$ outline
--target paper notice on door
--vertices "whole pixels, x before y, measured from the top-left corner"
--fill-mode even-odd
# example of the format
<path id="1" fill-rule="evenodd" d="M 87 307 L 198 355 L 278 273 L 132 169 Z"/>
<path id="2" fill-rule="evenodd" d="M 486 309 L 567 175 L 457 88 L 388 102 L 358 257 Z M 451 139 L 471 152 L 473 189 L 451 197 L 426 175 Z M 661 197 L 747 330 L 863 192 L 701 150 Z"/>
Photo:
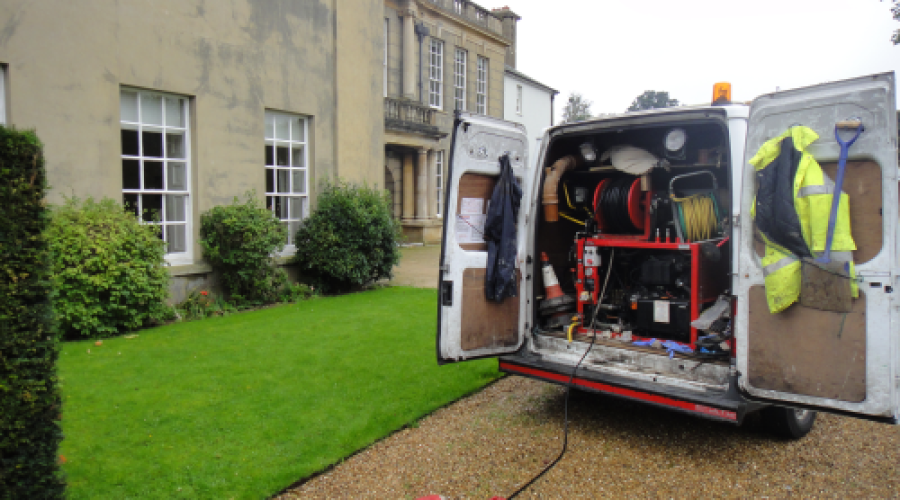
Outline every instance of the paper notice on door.
<path id="1" fill-rule="evenodd" d="M 654 301 L 654 322 L 661 323 L 670 323 L 670 302 L 663 300 Z"/>
<path id="2" fill-rule="evenodd" d="M 484 243 L 484 228 L 486 216 L 481 213 L 476 215 L 458 215 L 455 227 L 456 237 L 458 244 L 473 243 Z"/>
<path id="3" fill-rule="evenodd" d="M 480 198 L 463 198 L 461 203 L 460 214 L 463 215 L 478 215 L 483 214 L 484 199 Z"/>

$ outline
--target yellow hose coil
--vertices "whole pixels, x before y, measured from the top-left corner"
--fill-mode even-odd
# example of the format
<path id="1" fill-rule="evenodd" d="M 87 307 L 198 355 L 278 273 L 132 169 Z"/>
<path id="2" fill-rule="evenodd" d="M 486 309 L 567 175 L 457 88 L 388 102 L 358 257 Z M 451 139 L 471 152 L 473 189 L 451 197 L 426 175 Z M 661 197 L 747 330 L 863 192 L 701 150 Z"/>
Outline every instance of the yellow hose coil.
<path id="1" fill-rule="evenodd" d="M 685 233 L 685 237 L 687 242 L 699 241 L 709 239 L 712 237 L 718 226 L 718 222 L 714 203 L 711 197 L 707 195 L 695 195 L 683 198 L 671 197 L 674 202 L 680 207 L 683 218 L 682 217 Z"/>

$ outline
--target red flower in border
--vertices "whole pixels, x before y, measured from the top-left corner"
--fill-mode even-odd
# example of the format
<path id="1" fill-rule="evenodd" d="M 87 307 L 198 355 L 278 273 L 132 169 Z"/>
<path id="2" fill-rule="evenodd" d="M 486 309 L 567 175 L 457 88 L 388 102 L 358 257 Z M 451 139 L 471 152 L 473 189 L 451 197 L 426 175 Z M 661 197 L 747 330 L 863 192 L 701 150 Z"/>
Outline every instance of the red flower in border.
<path id="1" fill-rule="evenodd" d="M 206 296 L 208 295 L 208 292 L 204 290 L 200 292 L 201 295 Z"/>

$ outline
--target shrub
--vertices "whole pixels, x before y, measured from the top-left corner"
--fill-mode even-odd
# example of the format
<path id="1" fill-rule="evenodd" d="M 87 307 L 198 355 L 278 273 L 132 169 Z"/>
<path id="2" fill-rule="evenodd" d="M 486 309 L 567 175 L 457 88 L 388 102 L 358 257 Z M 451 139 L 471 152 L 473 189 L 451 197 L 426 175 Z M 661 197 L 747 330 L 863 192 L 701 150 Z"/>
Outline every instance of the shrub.
<path id="1" fill-rule="evenodd" d="M 393 267 L 399 260 L 400 224 L 392 217 L 390 201 L 385 192 L 362 186 L 344 183 L 330 184 L 325 183 L 318 201 L 316 210 L 301 225 L 296 236 L 297 253 L 295 259 L 301 273 L 323 292 L 343 292 L 369 284 L 379 279 L 391 277 Z"/>
<path id="2" fill-rule="evenodd" d="M 276 265 L 273 258 L 274 253 L 283 247 L 287 238 L 286 229 L 272 213 L 260 205 L 252 193 L 248 193 L 246 201 L 242 203 L 235 197 L 231 205 L 216 206 L 201 216 L 200 238 L 205 258 L 219 274 L 224 291 L 235 304 L 243 306 L 261 305 L 278 301 L 289 282 L 285 271 Z"/>
<path id="3" fill-rule="evenodd" d="M 55 364 L 58 357 L 58 343 L 54 328 L 49 297 L 51 289 L 48 265 L 48 247 L 44 232 L 48 222 L 48 215 L 43 204 L 46 188 L 46 181 L 41 143 L 32 131 L 22 132 L 0 126 L 0 231 L 0 359 L 0 498 L 63 498 L 65 486 L 58 468 L 58 447 L 63 435 L 57 422 L 61 413 L 61 402 L 58 390 Z"/>
<path id="4" fill-rule="evenodd" d="M 287 283 L 281 290 L 279 294 L 279 302 L 285 302 L 285 303 L 308 299 L 314 295 L 314 288 L 302 283 Z"/>
<path id="5" fill-rule="evenodd" d="M 201 319 L 212 316 L 223 316 L 233 312 L 237 312 L 236 308 L 222 298 L 218 297 L 206 290 L 194 290 L 188 294 L 184 301 L 179 304 L 176 308 L 183 320 L 190 320 Z"/>
<path id="6" fill-rule="evenodd" d="M 160 226 L 141 223 L 119 203 L 109 198 L 97 202 L 91 197 L 82 202 L 75 198 L 68 198 L 63 205 L 54 208 L 48 234 L 51 250 L 54 287 L 54 304 L 62 332 L 81 337 L 104 337 L 139 328 L 166 318 L 171 310 L 165 303 L 168 292 L 169 275 L 164 261 L 165 243 L 159 238 Z"/>

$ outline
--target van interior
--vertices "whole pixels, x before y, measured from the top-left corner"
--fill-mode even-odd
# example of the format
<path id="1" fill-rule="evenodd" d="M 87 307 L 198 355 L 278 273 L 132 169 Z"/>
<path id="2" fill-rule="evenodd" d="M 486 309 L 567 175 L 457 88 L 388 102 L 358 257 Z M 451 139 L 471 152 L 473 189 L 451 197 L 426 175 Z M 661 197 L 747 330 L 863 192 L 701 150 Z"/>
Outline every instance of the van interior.
<path id="1" fill-rule="evenodd" d="M 632 370 L 676 374 L 686 379 L 724 384 L 733 349 L 731 326 L 732 303 L 728 297 L 732 270 L 731 222 L 732 200 L 732 165 L 725 116 L 706 114 L 695 118 L 616 127 L 616 123 L 585 125 L 584 131 L 571 130 L 549 143 L 540 190 L 544 211 L 538 217 L 533 255 L 540 257 L 542 270 L 529 282 L 534 300 L 533 345 L 538 353 L 577 360 L 581 353 L 566 356 L 576 342 L 596 345 L 584 365 L 618 363 Z"/>

